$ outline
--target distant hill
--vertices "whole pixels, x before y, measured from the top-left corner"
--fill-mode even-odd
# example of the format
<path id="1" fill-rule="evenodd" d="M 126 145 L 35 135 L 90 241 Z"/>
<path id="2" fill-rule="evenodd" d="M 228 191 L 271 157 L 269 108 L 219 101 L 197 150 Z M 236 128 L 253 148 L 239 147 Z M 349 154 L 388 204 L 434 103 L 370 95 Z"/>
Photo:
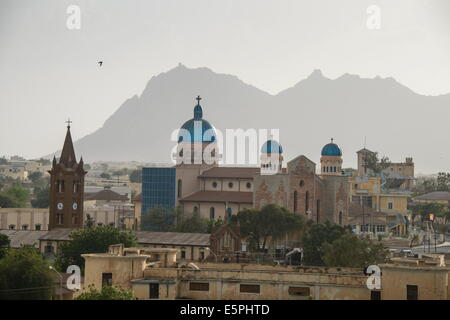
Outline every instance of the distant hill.
<path id="1" fill-rule="evenodd" d="M 77 156 L 82 155 L 86 162 L 106 160 L 111 161 L 139 161 L 165 163 L 170 161 L 170 151 L 175 143 L 169 139 L 172 131 L 179 128 L 185 121 L 191 118 L 196 96 L 201 94 L 204 117 L 215 127 L 221 130 L 228 128 L 279 128 L 281 142 L 285 151 L 285 160 L 303 153 L 315 162 L 319 161 L 321 148 L 333 137 L 343 152 L 344 166 L 353 166 L 356 160 L 355 152 L 363 147 L 364 136 L 367 136 L 367 147 L 389 156 L 394 161 L 403 161 L 405 156 L 413 156 L 416 164 L 425 171 L 429 168 L 443 168 L 450 163 L 450 151 L 448 147 L 450 108 L 450 94 L 438 96 L 425 96 L 417 94 L 391 78 L 379 78 L 367 79 L 347 74 L 333 80 L 326 78 L 319 70 L 315 70 L 310 76 L 276 95 L 271 95 L 242 81 L 235 76 L 216 73 L 207 68 L 190 69 L 180 64 L 176 68 L 151 78 L 141 95 L 129 98 L 105 122 L 103 126 L 93 133 L 75 142 Z"/>

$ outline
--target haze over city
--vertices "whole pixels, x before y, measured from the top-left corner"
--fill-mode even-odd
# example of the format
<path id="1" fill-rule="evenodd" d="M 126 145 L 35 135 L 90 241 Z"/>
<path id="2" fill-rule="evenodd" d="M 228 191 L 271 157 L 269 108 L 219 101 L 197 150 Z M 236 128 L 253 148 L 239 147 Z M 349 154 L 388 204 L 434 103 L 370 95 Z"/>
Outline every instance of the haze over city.
<path id="1" fill-rule="evenodd" d="M 32 159 L 55 152 L 59 148 L 61 131 L 68 116 L 73 120 L 73 135 L 75 141 L 99 129 L 124 101 L 141 93 L 151 78 L 182 63 L 190 68 L 207 67 L 215 72 L 234 75 L 244 82 L 273 95 L 291 87 L 319 68 L 326 78 L 336 79 L 346 73 L 368 78 L 392 78 L 421 95 L 441 95 L 450 93 L 450 63 L 448 58 L 450 51 L 450 3 L 446 1 L 360 1 L 317 1 L 311 2 L 289 1 L 195 1 L 186 2 L 170 1 L 25 1 L 2 1 L 0 13 L 0 44 L 3 49 L 0 53 L 0 104 L 1 150 L 4 155 L 21 155 Z M 348 145 L 348 160 L 362 143 L 365 135 L 375 149 L 381 149 L 382 141 L 377 141 L 377 133 L 368 130 L 340 143 L 344 146 Z M 435 156 L 442 160 L 429 165 L 418 164 L 418 172 L 432 173 L 444 169 L 450 158 L 450 151 L 438 149 Z M 81 29 L 69 30 L 66 25 L 69 15 L 66 9 L 71 5 L 79 5 L 81 16 Z M 372 5 L 380 7 L 381 21 L 380 29 L 371 30 L 367 26 L 367 8 Z M 434 111 L 427 106 L 423 106 L 423 114 L 408 114 L 409 121 L 433 121 Z M 420 159 L 428 155 L 431 150 L 410 149 L 392 155 L 398 162 L 400 155 L 407 154 Z M 324 132 L 324 137 L 311 137 L 319 149 L 325 137 L 338 136 L 337 132 Z M 188 115 L 191 111 L 192 99 L 179 106 L 180 112 Z M 435 133 L 429 131 L 424 133 L 429 141 L 436 140 Z M 207 105 L 206 114 L 214 114 L 215 105 Z M 207 103 L 208 92 L 194 92 L 204 96 Z M 153 159 L 133 159 L 150 163 Z M 388 155 L 391 150 L 378 150 Z M 175 123 L 168 132 L 175 128 L 179 124 Z M 364 120 L 355 116 L 355 122 Z M 303 112 L 294 116 L 305 117 Z"/>

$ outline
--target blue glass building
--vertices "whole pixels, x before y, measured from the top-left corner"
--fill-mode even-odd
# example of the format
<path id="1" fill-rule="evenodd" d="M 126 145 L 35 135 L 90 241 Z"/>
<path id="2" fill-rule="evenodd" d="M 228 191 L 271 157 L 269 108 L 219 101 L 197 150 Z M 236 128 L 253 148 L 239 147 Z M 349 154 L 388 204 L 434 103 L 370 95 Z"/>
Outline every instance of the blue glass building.
<path id="1" fill-rule="evenodd" d="M 150 209 L 157 207 L 168 208 L 175 208 L 176 202 L 176 168 L 150 168 L 142 168 L 142 190 L 141 197 L 142 205 L 141 214 L 142 216 L 148 213 Z"/>

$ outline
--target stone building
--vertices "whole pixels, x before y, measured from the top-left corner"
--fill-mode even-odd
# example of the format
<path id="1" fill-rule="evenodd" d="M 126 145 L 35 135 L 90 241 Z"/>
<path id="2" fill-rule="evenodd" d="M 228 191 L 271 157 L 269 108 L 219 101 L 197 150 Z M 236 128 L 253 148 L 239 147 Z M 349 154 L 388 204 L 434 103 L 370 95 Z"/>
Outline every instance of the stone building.
<path id="1" fill-rule="evenodd" d="M 328 221 L 343 225 L 348 224 L 349 187 L 347 181 L 348 177 L 342 175 L 342 152 L 335 143 L 331 142 L 323 147 L 321 155 L 321 174 L 316 174 L 316 164 L 304 156 L 299 156 L 288 162 L 284 171 L 280 162 L 276 174 L 266 174 L 262 167 L 260 173 L 254 177 L 254 207 L 259 208 L 268 203 L 274 203 L 287 208 L 291 211 L 302 215 L 306 218 L 317 223 Z M 267 158 L 269 154 L 282 161 L 282 148 L 276 141 L 270 140 L 262 148 L 262 157 Z"/>

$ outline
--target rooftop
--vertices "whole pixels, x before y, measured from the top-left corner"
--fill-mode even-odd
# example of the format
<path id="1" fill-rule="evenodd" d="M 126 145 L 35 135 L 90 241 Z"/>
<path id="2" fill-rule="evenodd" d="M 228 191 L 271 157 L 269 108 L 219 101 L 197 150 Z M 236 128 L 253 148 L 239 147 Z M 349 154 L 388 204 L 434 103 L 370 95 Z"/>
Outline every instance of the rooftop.
<path id="1" fill-rule="evenodd" d="M 206 246 L 210 246 L 210 234 L 194 233 L 163 232 L 137 231 L 133 233 L 135 233 L 138 239 L 138 244 L 147 244 L 170 245 L 183 245 Z"/>
<path id="2" fill-rule="evenodd" d="M 253 192 L 248 192 L 226 191 L 199 191 L 194 193 L 179 200 L 181 202 L 223 202 L 242 203 L 246 203 L 250 204 L 253 203 Z"/>
<path id="3" fill-rule="evenodd" d="M 10 240 L 10 248 L 19 248 L 23 245 L 29 245 L 37 247 L 39 244 L 39 239 L 49 231 L 24 230 L 0 230 L 0 233 L 8 236 Z"/>
<path id="4" fill-rule="evenodd" d="M 199 177 L 202 178 L 234 178 L 247 179 L 251 179 L 260 172 L 260 167 L 214 167 L 210 169 L 203 172 Z"/>
<path id="5" fill-rule="evenodd" d="M 433 192 L 432 192 L 418 196 L 413 198 L 413 200 L 443 200 L 450 201 L 450 192 L 442 191 L 435 191 Z"/>

